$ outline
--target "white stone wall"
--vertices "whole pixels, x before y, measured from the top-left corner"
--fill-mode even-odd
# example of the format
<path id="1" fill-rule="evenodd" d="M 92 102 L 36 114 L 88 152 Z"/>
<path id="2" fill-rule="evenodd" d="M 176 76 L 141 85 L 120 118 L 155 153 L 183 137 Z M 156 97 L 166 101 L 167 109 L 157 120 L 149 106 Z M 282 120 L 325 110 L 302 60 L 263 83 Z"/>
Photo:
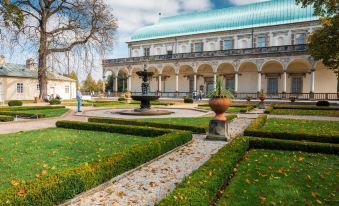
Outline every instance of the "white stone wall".
<path id="1" fill-rule="evenodd" d="M 18 78 L 0 77 L 0 81 L 2 84 L 3 89 L 3 93 L 2 98 L 5 100 L 33 100 L 34 98 L 35 97 L 39 95 L 39 91 L 37 87 L 38 83 L 38 79 L 22 78 Z M 76 83 L 72 81 L 73 82 L 65 81 L 56 81 L 50 80 L 52 81 L 48 81 L 48 87 L 47 85 L 49 95 L 56 94 L 60 95 L 62 99 L 72 99 L 76 98 Z M 25 91 L 21 94 L 17 94 L 17 83 L 22 83 L 23 85 L 23 91 Z M 69 93 L 65 93 L 65 89 L 66 85 L 68 85 L 70 89 Z"/>

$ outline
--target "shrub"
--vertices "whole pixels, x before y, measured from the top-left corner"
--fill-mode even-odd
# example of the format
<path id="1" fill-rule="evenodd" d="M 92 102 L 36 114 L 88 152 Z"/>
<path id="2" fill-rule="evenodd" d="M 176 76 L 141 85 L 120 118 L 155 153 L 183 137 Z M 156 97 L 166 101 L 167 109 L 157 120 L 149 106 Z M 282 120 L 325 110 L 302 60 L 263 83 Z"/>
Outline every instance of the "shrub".
<path id="1" fill-rule="evenodd" d="M 11 188 L 0 194 L 0 204 L 8 202 L 12 205 L 57 205 L 68 199 L 69 199 L 80 193 L 88 190 L 96 186 L 108 181 L 112 178 L 143 164 L 179 146 L 188 142 L 192 139 L 191 133 L 186 131 L 168 131 L 161 136 L 151 139 L 147 144 L 135 145 L 127 151 L 116 153 L 109 157 L 103 158 L 99 161 L 83 164 L 71 169 L 64 170 L 56 174 L 43 177 L 37 180 L 27 182 L 23 185 Z M 131 127 L 127 126 L 122 130 L 122 126 L 112 125 L 101 125 L 90 123 L 96 129 L 100 128 L 105 129 L 110 128 L 110 132 L 139 133 L 142 131 L 146 132 L 147 128 Z M 59 122 L 58 125 L 81 126 L 81 128 L 89 129 L 88 123 L 82 124 L 78 122 Z M 22 196 L 16 195 L 21 187 L 26 193 Z M 155 128 L 150 129 L 147 133 L 152 134 Z"/>
<path id="2" fill-rule="evenodd" d="M 122 97 L 118 98 L 118 101 L 126 101 L 126 98 Z"/>
<path id="3" fill-rule="evenodd" d="M 297 98 L 298 97 L 290 97 L 290 99 L 291 103 L 292 103 L 296 102 Z"/>
<path id="4" fill-rule="evenodd" d="M 23 104 L 23 102 L 18 100 L 10 100 L 12 101 L 8 101 L 8 106 L 12 107 L 17 106 L 22 106 Z"/>
<path id="5" fill-rule="evenodd" d="M 249 148 L 249 143 L 248 138 L 238 137 L 231 142 L 227 145 L 222 148 L 218 153 L 212 156 L 210 160 L 189 176 L 185 178 L 183 182 L 169 195 L 159 203 L 159 206 L 167 206 L 169 205 L 174 206 L 209 205 L 214 198 L 217 192 L 221 187 L 226 179 L 230 177 L 233 173 L 233 169 L 236 165 L 242 158 L 244 154 Z"/>
<path id="6" fill-rule="evenodd" d="M 49 101 L 50 105 L 60 105 L 61 104 L 61 100 L 59 99 L 52 99 Z"/>
<path id="7" fill-rule="evenodd" d="M 191 98 L 184 98 L 184 103 L 189 104 L 190 104 L 194 103 L 193 99 Z"/>
<path id="8" fill-rule="evenodd" d="M 12 116 L 6 116 L 0 115 L 0 122 L 7 122 L 14 121 L 14 117 Z"/>
<path id="9" fill-rule="evenodd" d="M 318 101 L 316 104 L 316 106 L 325 107 L 329 107 L 330 105 L 331 104 L 327 101 Z"/>
<path id="10" fill-rule="evenodd" d="M 47 117 L 43 114 L 39 113 L 34 113 L 22 111 L 0 111 L 0 115 L 10 116 L 14 117 L 18 116 L 28 118 L 42 118 Z"/>
<path id="11" fill-rule="evenodd" d="M 185 130 L 192 131 L 190 132 L 197 133 L 204 133 L 206 132 L 206 128 L 190 126 L 186 125 L 174 124 L 162 123 L 148 122 L 141 120 L 131 120 L 121 119 L 101 118 L 89 118 L 88 121 L 90 122 L 101 123 L 110 124 L 127 125 L 142 126 L 158 128 L 166 129 Z M 229 115 L 230 117 L 227 118 L 233 118 L 237 116 L 235 115 L 233 116 Z"/>
<path id="12" fill-rule="evenodd" d="M 274 108 L 272 106 L 268 106 L 265 110 L 264 113 L 267 114 L 271 114 L 273 112 Z"/>
<path id="13" fill-rule="evenodd" d="M 276 109 L 290 109 L 307 110 L 338 110 L 338 108 L 334 107 L 323 107 L 308 105 L 273 105 L 273 108 Z"/>

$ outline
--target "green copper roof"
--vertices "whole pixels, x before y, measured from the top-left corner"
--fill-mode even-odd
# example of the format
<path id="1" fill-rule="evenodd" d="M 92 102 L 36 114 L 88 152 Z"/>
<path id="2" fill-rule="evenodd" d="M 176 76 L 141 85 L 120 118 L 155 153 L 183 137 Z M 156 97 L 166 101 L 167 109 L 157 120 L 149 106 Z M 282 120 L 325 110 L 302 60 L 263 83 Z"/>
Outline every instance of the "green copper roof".
<path id="1" fill-rule="evenodd" d="M 4 76 L 7 77 L 11 77 L 28 78 L 38 79 L 38 74 L 37 70 L 30 70 L 24 65 L 7 63 L 3 65 L 0 65 L 0 77 Z M 50 72 L 48 72 L 47 77 L 50 80 L 72 81 L 76 81 L 75 80 L 65 77 L 61 75 Z"/>
<path id="2" fill-rule="evenodd" d="M 313 15 L 313 7 L 309 6 L 303 9 L 300 5 L 296 5 L 295 0 L 272 0 L 269 1 L 221 9 L 176 16 L 161 18 L 159 22 L 153 25 L 144 27 L 136 31 L 131 38 L 131 42 L 154 39 L 187 35 L 203 33 L 223 31 L 249 28 L 275 25 L 301 22 L 308 21 L 317 20 L 320 18 Z"/>

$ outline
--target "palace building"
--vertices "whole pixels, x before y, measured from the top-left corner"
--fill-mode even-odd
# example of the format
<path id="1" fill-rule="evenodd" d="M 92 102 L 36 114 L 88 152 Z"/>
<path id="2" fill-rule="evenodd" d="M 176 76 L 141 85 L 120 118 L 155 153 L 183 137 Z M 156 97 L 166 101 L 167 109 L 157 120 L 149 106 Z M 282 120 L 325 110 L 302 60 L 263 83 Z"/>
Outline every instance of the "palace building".
<path id="1" fill-rule="evenodd" d="M 112 73 L 114 94 L 128 90 L 135 94 L 141 92 L 141 80 L 135 73 L 145 68 L 155 74 L 151 82 L 151 91 L 166 97 L 177 97 L 190 96 L 193 91 L 202 91 L 206 94 L 215 87 L 215 83 L 218 76 L 223 76 L 225 87 L 235 93 L 237 98 L 256 97 L 258 92 L 262 90 L 272 99 L 284 99 L 292 96 L 301 99 L 338 99 L 338 81 L 336 75 L 325 67 L 321 62 L 316 62 L 308 53 L 306 42 L 309 35 L 316 29 L 322 27 L 318 17 L 313 15 L 313 7 L 302 8 L 300 5 L 296 5 L 295 0 L 273 0 L 259 3 L 168 17 L 161 17 L 159 21 L 153 25 L 144 27 L 135 32 L 128 43 L 129 51 L 129 58 L 103 60 L 103 71 L 105 76 Z"/>

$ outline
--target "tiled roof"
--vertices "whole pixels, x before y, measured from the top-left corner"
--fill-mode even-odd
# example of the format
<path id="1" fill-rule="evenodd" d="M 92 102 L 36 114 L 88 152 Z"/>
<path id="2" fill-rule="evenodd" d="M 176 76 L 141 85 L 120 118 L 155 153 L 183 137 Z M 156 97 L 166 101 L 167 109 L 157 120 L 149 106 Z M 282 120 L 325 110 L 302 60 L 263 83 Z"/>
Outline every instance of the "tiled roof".
<path id="1" fill-rule="evenodd" d="M 24 65 L 7 63 L 3 65 L 0 65 L 0 78 L 1 76 L 10 77 L 15 77 L 28 78 L 32 78 L 37 79 L 38 77 L 38 73 L 37 69 L 31 70 L 25 67 L 27 66 Z M 47 76 L 48 80 L 53 80 L 72 81 L 76 81 L 74 80 L 55 73 L 49 72 L 48 72 Z"/>
<path id="2" fill-rule="evenodd" d="M 314 10 L 312 6 L 310 6 L 303 8 L 295 3 L 295 0 L 273 0 L 245 5 L 194 13 L 183 15 L 161 18 L 159 22 L 153 25 L 144 27 L 136 31 L 132 36 L 130 42 L 162 38 L 196 34 L 250 28 L 301 22 L 319 20 L 319 17 L 313 15 Z"/>

